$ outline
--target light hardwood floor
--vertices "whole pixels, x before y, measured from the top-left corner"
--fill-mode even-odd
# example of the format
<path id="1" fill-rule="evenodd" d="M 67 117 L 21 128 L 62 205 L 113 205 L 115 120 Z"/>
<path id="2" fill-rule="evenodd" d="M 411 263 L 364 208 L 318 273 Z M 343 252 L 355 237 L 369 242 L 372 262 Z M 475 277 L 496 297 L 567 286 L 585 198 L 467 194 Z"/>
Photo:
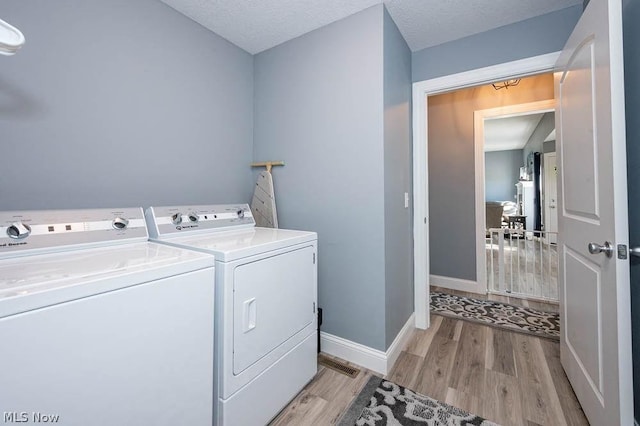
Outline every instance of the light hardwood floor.
<path id="1" fill-rule="evenodd" d="M 431 315 L 432 326 L 427 330 L 413 330 L 410 340 L 387 378 L 403 386 L 479 415 L 505 426 L 518 425 L 528 426 L 541 425 L 589 425 L 560 364 L 558 342 L 488 327 L 469 322 Z M 292 402 L 273 420 L 272 425 L 327 425 L 336 423 L 371 375 L 370 371 L 363 369 L 356 378 L 351 378 L 321 366 L 318 374 Z"/>

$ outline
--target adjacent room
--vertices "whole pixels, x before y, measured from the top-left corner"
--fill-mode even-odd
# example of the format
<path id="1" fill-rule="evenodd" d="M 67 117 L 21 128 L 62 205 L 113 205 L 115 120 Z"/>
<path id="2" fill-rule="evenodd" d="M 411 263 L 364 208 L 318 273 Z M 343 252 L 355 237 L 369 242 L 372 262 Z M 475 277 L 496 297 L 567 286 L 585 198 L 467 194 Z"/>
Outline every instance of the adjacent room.
<path id="1" fill-rule="evenodd" d="M 549 147 L 541 162 L 541 152 L 530 146 L 536 141 L 533 133 L 546 122 L 547 117 L 553 119 L 553 113 L 534 113 L 505 118 L 498 118 L 485 121 L 485 201 L 487 252 L 487 286 L 492 291 L 557 302 L 557 225 L 557 220 L 554 190 L 557 186 L 554 163 L 550 158 L 555 157 L 554 140 L 549 140 Z M 529 151 L 530 162 L 524 155 L 525 150 Z M 555 130 L 551 130 L 545 139 L 552 137 Z"/>

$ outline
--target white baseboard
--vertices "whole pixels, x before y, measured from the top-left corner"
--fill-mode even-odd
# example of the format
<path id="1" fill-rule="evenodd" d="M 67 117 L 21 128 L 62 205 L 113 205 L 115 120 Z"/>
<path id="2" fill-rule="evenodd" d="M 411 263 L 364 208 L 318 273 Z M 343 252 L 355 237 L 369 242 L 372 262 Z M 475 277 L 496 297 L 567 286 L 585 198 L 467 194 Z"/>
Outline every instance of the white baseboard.
<path id="1" fill-rule="evenodd" d="M 321 342 L 321 348 L 323 352 L 376 372 L 385 376 L 390 371 L 408 340 L 415 325 L 415 315 L 412 314 L 398 334 L 386 352 L 381 351 L 325 332 L 320 332 Z"/>
<path id="2" fill-rule="evenodd" d="M 399 332 L 394 340 L 387 350 L 386 353 L 386 357 L 387 373 L 390 372 L 401 353 L 404 348 L 408 342 L 411 336 L 411 332 L 415 327 L 415 313 L 413 313 Z"/>
<path id="3" fill-rule="evenodd" d="M 436 275 L 430 275 L 430 285 L 432 285 L 450 289 L 481 294 L 486 294 L 486 288 L 482 287 L 475 281 L 461 279 L 442 276 Z"/>
<path id="4" fill-rule="evenodd" d="M 325 332 L 321 332 L 321 350 L 325 353 L 342 359 L 363 367 L 381 374 L 386 374 L 386 353 L 369 347 Z"/>

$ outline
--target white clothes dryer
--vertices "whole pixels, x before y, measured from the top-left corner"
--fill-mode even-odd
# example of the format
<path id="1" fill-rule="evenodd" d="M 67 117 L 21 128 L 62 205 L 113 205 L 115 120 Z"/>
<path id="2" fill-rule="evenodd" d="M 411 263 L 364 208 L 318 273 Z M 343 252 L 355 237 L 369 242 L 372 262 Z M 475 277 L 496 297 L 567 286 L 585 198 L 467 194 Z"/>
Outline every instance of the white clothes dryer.
<path id="1" fill-rule="evenodd" d="M 214 256 L 149 242 L 142 208 L 88 210 L 0 212 L 0 409 L 5 422 L 54 423 L 65 425 L 211 425 L 213 420 L 212 388 L 214 355 Z"/>
<path id="2" fill-rule="evenodd" d="M 309 232 L 255 227 L 255 221 L 247 204 L 227 205 L 152 207 L 146 213 L 151 239 L 178 247 L 191 249 L 216 256 L 216 360 L 214 392 L 216 403 L 214 415 L 216 425 L 265 425 L 317 374 L 317 233 Z"/>

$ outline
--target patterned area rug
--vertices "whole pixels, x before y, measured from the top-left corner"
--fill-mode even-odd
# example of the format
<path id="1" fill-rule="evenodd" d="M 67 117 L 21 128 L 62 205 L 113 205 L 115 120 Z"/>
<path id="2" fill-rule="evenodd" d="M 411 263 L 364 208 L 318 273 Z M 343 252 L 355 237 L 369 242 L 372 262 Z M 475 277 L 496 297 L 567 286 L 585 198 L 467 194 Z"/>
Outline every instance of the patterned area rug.
<path id="1" fill-rule="evenodd" d="M 339 422 L 337 426 L 411 425 L 450 426 L 463 426 L 467 425 L 486 426 L 497 426 L 496 424 L 473 414 L 412 391 L 399 385 L 376 376 L 372 376 Z"/>
<path id="2" fill-rule="evenodd" d="M 473 321 L 478 323 L 547 338 L 559 340 L 560 335 L 559 313 L 547 312 L 498 302 L 465 297 L 437 292 L 430 292 L 430 307 L 432 313 L 453 318 Z"/>

